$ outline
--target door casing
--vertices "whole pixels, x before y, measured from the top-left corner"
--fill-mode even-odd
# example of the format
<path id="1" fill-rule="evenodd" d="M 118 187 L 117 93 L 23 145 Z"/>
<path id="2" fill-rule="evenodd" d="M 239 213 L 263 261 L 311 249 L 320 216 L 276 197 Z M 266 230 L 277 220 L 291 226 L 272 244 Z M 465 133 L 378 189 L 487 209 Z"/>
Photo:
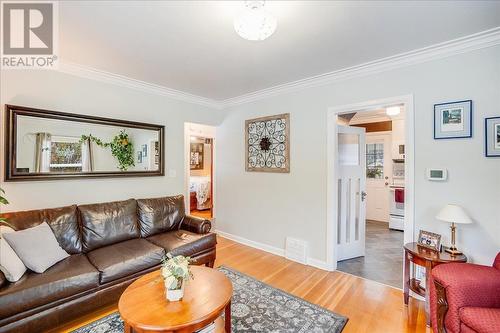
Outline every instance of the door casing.
<path id="1" fill-rule="evenodd" d="M 337 131 L 338 114 L 350 112 L 362 112 L 393 105 L 403 104 L 406 112 L 405 123 L 405 137 L 406 141 L 405 150 L 406 155 L 405 168 L 405 219 L 404 242 L 413 242 L 415 233 L 414 216 L 415 185 L 414 187 L 414 144 L 414 129 L 415 125 L 414 112 L 414 99 L 413 94 L 379 99 L 328 108 L 327 115 L 327 217 L 326 240 L 326 267 L 332 271 L 337 269 L 338 253 L 336 246 L 337 235 L 338 187 L 337 183 L 338 175 L 338 166 L 336 161 L 338 154 Z"/>

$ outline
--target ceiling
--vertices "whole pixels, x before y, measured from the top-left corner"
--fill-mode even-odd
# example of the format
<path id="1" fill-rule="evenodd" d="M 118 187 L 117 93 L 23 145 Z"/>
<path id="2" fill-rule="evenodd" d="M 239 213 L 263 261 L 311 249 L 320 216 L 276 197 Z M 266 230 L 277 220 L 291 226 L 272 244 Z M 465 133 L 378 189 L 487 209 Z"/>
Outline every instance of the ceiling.
<path id="1" fill-rule="evenodd" d="M 395 119 L 404 119 L 405 113 L 404 105 L 400 105 L 400 112 L 398 115 L 392 116 L 387 115 L 386 108 L 379 108 L 372 110 L 363 110 L 359 112 L 353 112 L 341 114 L 338 115 L 339 123 L 347 125 L 354 125 L 372 123 L 376 122 L 391 121 Z"/>
<path id="2" fill-rule="evenodd" d="M 265 6 L 278 18 L 278 27 L 274 35 L 264 41 L 258 42 L 247 41 L 238 36 L 233 29 L 233 19 L 244 6 L 241 1 L 65 1 L 60 3 L 59 12 L 60 53 L 63 61 L 77 64 L 220 101 L 286 83 L 341 69 L 424 47 L 500 26 L 500 1 L 468 1 L 350 2 L 308 1 L 268 1 Z"/>

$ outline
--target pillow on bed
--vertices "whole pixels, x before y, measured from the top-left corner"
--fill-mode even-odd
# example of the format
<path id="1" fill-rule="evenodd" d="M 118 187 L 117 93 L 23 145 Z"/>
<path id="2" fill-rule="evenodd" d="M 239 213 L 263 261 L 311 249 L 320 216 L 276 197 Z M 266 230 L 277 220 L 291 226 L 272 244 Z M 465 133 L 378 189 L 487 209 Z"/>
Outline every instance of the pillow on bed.
<path id="1" fill-rule="evenodd" d="M 7 242 L 17 254 L 27 268 L 37 273 L 42 273 L 53 265 L 69 256 L 69 254 L 62 249 L 49 225 L 45 221 L 39 225 L 31 228 L 5 234 L 3 236 Z"/>
<path id="2" fill-rule="evenodd" d="M 6 234 L 15 232 L 15 230 L 9 227 L 5 226 L 0 226 L 0 271 L 4 274 L 6 279 L 10 282 L 15 282 L 19 280 L 27 270 L 25 266 L 18 256 L 15 252 L 3 237 Z"/>

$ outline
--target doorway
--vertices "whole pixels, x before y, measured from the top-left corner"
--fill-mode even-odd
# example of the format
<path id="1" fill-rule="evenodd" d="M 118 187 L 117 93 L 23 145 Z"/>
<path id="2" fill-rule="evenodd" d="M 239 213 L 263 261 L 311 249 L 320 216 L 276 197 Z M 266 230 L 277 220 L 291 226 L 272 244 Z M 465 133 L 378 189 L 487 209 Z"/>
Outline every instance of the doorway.
<path id="1" fill-rule="evenodd" d="M 215 215 L 215 127 L 206 125 L 190 123 L 185 123 L 185 139 L 186 159 L 185 163 L 186 175 L 186 213 L 198 217 L 206 219 L 213 220 Z"/>
<path id="2" fill-rule="evenodd" d="M 402 246 L 413 238 L 413 96 L 404 96 L 334 108 L 329 110 L 328 125 L 328 221 L 330 226 L 327 237 L 332 243 L 330 255 L 327 260 L 332 260 L 331 266 L 339 270 L 399 288 L 403 287 L 403 263 Z"/>

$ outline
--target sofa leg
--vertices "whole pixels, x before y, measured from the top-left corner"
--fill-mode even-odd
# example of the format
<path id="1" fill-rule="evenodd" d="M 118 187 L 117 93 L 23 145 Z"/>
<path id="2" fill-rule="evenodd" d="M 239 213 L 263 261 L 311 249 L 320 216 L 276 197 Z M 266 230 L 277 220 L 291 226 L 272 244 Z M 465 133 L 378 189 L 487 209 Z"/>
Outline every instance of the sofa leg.
<path id="1" fill-rule="evenodd" d="M 446 290 L 441 284 L 436 281 L 434 281 L 435 289 L 436 287 L 437 305 L 437 324 L 436 322 L 438 331 L 437 333 L 446 333 L 446 330 L 444 326 L 444 322 L 445 316 L 448 310 L 448 303 L 446 297 Z"/>
<path id="2" fill-rule="evenodd" d="M 214 266 L 215 260 L 213 260 L 208 262 L 204 265 L 207 267 L 213 268 Z"/>

